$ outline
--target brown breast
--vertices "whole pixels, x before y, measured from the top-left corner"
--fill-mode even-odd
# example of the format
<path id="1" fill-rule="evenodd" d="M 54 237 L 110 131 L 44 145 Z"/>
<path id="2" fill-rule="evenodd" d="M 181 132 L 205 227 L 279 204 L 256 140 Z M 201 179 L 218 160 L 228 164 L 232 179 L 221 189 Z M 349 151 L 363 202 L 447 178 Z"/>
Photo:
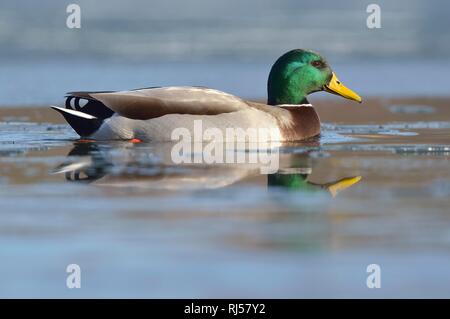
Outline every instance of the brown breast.
<path id="1" fill-rule="evenodd" d="M 310 106 L 282 106 L 281 108 L 288 111 L 291 117 L 291 121 L 287 123 L 283 121 L 284 123 L 280 122 L 280 126 L 283 136 L 286 141 L 297 141 L 302 140 L 313 137 L 320 134 L 320 120 L 318 115 L 314 108 Z"/>

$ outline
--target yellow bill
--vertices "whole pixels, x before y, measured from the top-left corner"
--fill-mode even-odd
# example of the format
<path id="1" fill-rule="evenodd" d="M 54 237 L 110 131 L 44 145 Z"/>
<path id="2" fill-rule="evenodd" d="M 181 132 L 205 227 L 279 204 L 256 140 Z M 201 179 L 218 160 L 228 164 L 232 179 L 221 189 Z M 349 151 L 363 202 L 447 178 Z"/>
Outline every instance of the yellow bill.
<path id="1" fill-rule="evenodd" d="M 352 186 L 360 181 L 362 177 L 360 176 L 355 176 L 357 177 L 345 178 L 340 180 L 336 182 L 328 184 L 327 187 L 328 190 L 334 198 L 337 194 L 337 193 Z"/>
<path id="2" fill-rule="evenodd" d="M 357 102 L 361 103 L 362 101 L 361 97 L 353 91 L 342 84 L 337 77 L 333 71 L 331 81 L 326 85 L 324 86 L 324 90 L 330 93 L 336 94 L 348 99 L 357 101 Z"/>

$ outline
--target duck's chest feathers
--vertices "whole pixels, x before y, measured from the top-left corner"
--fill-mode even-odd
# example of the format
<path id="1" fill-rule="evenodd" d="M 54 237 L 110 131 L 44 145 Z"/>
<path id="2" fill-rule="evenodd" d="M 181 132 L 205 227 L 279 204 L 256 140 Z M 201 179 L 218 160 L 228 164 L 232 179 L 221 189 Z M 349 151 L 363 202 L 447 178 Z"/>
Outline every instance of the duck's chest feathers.
<path id="1" fill-rule="evenodd" d="M 281 132 L 284 140 L 289 141 L 297 141 L 306 139 L 320 134 L 320 120 L 318 115 L 314 108 L 310 104 L 298 106 L 284 105 L 278 106 L 287 111 L 288 111 L 289 121 L 285 121 L 285 123 L 280 123 Z"/>

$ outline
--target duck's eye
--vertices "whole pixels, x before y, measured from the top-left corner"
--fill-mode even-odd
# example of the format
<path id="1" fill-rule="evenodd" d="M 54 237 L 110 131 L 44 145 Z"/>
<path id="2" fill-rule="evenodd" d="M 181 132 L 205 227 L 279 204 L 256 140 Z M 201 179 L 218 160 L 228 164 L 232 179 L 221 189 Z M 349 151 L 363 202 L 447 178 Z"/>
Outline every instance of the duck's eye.
<path id="1" fill-rule="evenodd" d="M 319 60 L 315 60 L 317 61 L 313 61 L 312 60 L 311 65 L 317 68 L 323 68 L 325 66 L 323 62 Z"/>

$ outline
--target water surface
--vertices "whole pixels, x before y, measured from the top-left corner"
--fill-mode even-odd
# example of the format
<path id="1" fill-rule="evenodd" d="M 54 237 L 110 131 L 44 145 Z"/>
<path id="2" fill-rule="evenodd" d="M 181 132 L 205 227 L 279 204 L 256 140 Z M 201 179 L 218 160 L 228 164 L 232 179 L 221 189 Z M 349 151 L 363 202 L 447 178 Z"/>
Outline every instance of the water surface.
<path id="1" fill-rule="evenodd" d="M 174 165 L 167 154 L 168 145 L 147 143 L 135 144 L 127 142 L 95 143 L 76 141 L 77 137 L 66 125 L 37 123 L 30 119 L 15 119 L 0 123 L 0 271 L 0 296 L 5 297 L 449 297 L 450 277 L 450 217 L 448 213 L 448 200 L 450 193 L 449 144 L 450 122 L 404 122 L 353 125 L 324 123 L 322 137 L 302 143 L 291 144 L 280 147 L 280 169 L 277 174 L 262 175 L 254 164 L 211 165 Z M 82 289 L 66 289 L 66 266 L 72 263 L 80 264 L 82 271 Z M 366 285 L 366 267 L 374 262 L 382 268 L 382 289 L 368 289 Z"/>

